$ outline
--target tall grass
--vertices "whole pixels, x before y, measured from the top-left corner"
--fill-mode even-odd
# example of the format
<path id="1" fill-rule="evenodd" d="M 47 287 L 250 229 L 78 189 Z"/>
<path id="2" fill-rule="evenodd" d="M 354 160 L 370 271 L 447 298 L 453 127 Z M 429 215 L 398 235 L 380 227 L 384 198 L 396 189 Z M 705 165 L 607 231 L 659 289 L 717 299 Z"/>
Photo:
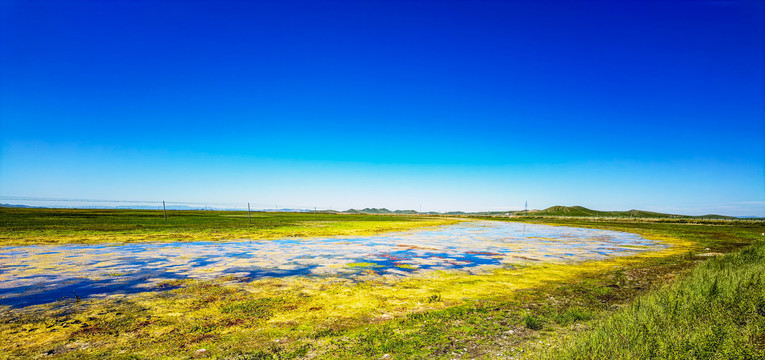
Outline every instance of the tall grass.
<path id="1" fill-rule="evenodd" d="M 656 292 L 639 298 L 633 304 L 598 323 L 591 330 L 573 334 L 568 338 L 561 341 L 561 347 L 538 357 L 550 359 L 765 359 L 765 242 L 760 241 L 738 252 L 712 259 L 694 269 L 688 277 Z"/>

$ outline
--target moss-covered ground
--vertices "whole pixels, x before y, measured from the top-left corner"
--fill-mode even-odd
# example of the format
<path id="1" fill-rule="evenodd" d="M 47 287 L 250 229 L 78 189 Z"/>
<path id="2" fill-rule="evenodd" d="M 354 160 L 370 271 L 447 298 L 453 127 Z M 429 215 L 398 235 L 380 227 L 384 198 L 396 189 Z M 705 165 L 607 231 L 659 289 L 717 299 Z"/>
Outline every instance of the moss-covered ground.
<path id="1" fill-rule="evenodd" d="M 205 358 L 240 359 L 349 358 L 672 358 L 755 358 L 763 356 L 765 305 L 762 280 L 765 251 L 761 239 L 765 230 L 762 223 L 729 221 L 721 224 L 699 224 L 622 221 L 531 219 L 516 220 L 627 231 L 671 244 L 667 249 L 635 256 L 573 264 L 519 265 L 476 275 L 457 272 L 440 272 L 399 280 L 379 278 L 370 266 L 369 276 L 361 281 L 326 278 L 245 279 L 224 277 L 214 281 L 173 281 L 160 285 L 169 290 L 97 299 L 72 300 L 17 309 L 4 308 L 0 320 L 0 358 Z"/>

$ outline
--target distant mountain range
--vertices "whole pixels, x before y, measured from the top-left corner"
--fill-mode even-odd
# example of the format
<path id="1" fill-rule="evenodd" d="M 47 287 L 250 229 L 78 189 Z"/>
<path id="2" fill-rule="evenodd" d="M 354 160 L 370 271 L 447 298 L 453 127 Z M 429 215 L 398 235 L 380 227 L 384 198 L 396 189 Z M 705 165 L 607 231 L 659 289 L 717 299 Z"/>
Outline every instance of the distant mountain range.
<path id="1" fill-rule="evenodd" d="M 385 208 L 366 208 L 359 210 L 355 209 L 351 209 L 344 211 L 344 213 L 357 214 L 418 214 L 418 212 L 414 210 L 398 210 L 392 211 Z"/>
<path id="2" fill-rule="evenodd" d="M 18 205 L 10 204 L 0 203 L 0 207 L 6 207 L 25 208 L 42 208 L 44 207 L 34 206 L 22 205 Z"/>
<path id="3" fill-rule="evenodd" d="M 578 217 L 603 217 L 626 218 L 681 218 L 726 219 L 737 219 L 737 217 L 728 216 L 713 214 L 697 216 L 670 214 L 639 210 L 617 211 L 602 211 L 589 209 L 581 206 L 553 206 L 543 210 L 530 210 L 526 213 L 530 216 L 555 216 Z M 510 215 L 521 216 L 527 212 L 515 210 L 509 211 L 471 212 L 454 211 L 442 213 L 436 212 L 424 212 L 420 214 L 435 215 L 486 215 L 493 216 Z M 414 210 L 398 210 L 392 211 L 385 208 L 365 208 L 360 210 L 354 209 L 345 210 L 344 213 L 359 214 L 419 214 Z M 744 218 L 757 218 L 755 217 L 741 217 Z"/>

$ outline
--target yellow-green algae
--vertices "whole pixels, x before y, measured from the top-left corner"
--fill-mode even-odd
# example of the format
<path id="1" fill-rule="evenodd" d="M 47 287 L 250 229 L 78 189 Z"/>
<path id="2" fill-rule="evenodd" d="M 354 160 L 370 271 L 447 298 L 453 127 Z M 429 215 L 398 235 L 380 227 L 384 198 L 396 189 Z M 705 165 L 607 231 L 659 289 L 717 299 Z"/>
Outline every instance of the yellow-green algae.
<path id="1" fill-rule="evenodd" d="M 347 267 L 352 267 L 350 268 L 359 267 L 381 267 L 383 266 L 375 263 L 365 262 L 353 262 L 355 263 L 349 263 L 344 265 Z"/>
<path id="2" fill-rule="evenodd" d="M 259 280 L 242 283 L 234 279 L 174 282 L 167 286 L 184 285 L 180 288 L 166 292 L 154 292 L 125 296 L 115 295 L 100 299 L 30 307 L 26 309 L 3 309 L 3 323 L 0 327 L 0 354 L 17 357 L 32 357 L 47 353 L 65 356 L 119 357 L 123 354 L 133 354 L 142 357 L 194 357 L 196 350 L 204 348 L 204 356 L 219 356 L 250 352 L 279 344 L 282 348 L 295 350 L 297 355 L 305 353 L 321 354 L 329 345 L 324 338 L 334 331 L 353 328 L 410 314 L 449 307 L 480 299 L 512 298 L 518 290 L 535 288 L 550 282 L 575 281 L 585 274 L 623 267 L 653 257 L 663 257 L 688 251 L 695 245 L 691 242 L 647 231 L 640 235 L 673 245 L 658 251 L 600 261 L 590 261 L 577 264 L 548 263 L 518 266 L 514 269 L 496 269 L 478 274 L 438 271 L 399 280 L 377 276 L 371 273 L 359 283 L 337 278 L 309 278 L 299 277 Z"/>

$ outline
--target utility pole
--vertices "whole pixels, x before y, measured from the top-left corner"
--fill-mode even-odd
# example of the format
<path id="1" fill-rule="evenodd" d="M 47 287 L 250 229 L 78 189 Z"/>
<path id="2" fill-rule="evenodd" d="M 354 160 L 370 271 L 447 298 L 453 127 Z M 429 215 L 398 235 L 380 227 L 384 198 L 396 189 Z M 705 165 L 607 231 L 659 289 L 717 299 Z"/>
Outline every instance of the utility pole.
<path id="1" fill-rule="evenodd" d="M 248 201 L 248 222 L 251 223 L 251 215 L 250 204 Z"/>
<path id="2" fill-rule="evenodd" d="M 164 218 L 165 222 L 167 219 L 166 206 L 165 201 L 163 201 L 163 206 Z"/>
<path id="3" fill-rule="evenodd" d="M 528 213 L 528 209 L 527 207 L 528 203 L 526 200 L 525 202 L 524 214 L 526 217 Z"/>

